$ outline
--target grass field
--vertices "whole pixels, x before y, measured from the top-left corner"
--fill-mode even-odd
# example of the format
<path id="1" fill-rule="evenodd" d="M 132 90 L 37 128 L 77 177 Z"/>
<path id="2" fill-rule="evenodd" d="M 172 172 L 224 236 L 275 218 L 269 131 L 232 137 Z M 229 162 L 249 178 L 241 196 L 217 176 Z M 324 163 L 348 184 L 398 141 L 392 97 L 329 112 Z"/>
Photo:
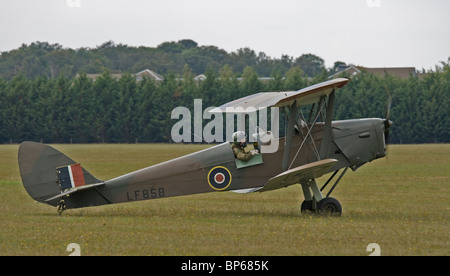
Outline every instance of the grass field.
<path id="1" fill-rule="evenodd" d="M 17 162 L 17 145 L 0 145 L 0 255 L 70 255 L 66 250 L 69 243 L 79 243 L 82 255 L 301 255 L 368 255 L 367 246 L 371 243 L 379 243 L 382 255 L 450 255 L 450 145 L 392 145 L 389 149 L 389 158 L 375 161 L 362 167 L 355 172 L 349 171 L 333 193 L 343 206 L 343 217 L 322 217 L 300 214 L 299 209 L 303 196 L 299 185 L 267 193 L 239 194 L 228 192 L 206 194 L 70 210 L 59 216 L 53 207 L 33 202 L 21 184 Z M 176 145 L 144 144 L 140 145 L 54 145 L 59 150 L 78 162 L 99 179 L 107 179 L 204 148 L 200 145 Z M 322 177 L 320 184 L 327 179 Z"/>

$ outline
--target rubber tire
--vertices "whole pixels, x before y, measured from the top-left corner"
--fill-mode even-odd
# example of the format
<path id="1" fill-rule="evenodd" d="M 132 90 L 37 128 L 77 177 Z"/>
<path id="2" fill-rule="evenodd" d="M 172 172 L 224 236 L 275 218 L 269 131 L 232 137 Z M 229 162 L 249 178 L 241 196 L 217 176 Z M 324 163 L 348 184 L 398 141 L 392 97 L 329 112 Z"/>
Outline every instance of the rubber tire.
<path id="1" fill-rule="evenodd" d="M 303 214 L 313 212 L 312 207 L 312 200 L 304 200 L 301 205 L 301 213 Z"/>
<path id="2" fill-rule="evenodd" d="M 329 197 L 322 199 L 318 204 L 318 210 L 320 214 L 335 216 L 341 216 L 342 212 L 342 208 L 340 203 L 339 202 L 339 201 L 334 198 L 330 197 Z"/>

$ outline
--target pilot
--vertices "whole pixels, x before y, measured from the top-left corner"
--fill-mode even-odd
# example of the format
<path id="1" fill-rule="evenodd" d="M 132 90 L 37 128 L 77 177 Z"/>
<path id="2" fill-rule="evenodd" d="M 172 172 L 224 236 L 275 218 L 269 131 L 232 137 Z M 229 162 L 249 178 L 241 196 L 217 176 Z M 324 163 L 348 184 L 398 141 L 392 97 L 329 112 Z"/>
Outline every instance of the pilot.
<path id="1" fill-rule="evenodd" d="M 243 161 L 247 161 L 251 159 L 257 153 L 256 149 L 251 151 L 246 153 L 245 151 L 247 136 L 245 132 L 243 131 L 237 131 L 232 135 L 233 143 L 232 147 L 234 154 L 236 158 Z"/>

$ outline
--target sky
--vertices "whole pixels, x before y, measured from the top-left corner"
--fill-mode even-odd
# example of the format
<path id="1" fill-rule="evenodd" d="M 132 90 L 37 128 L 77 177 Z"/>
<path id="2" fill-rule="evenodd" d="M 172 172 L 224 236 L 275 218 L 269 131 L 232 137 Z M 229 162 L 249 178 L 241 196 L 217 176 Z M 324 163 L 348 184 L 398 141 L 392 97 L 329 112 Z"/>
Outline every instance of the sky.
<path id="1" fill-rule="evenodd" d="M 238 0 L 33 0 L 0 0 L 0 52 L 19 48 L 23 43 L 28 44 L 39 41 L 59 44 L 66 48 L 96 47 L 109 40 L 131 46 L 156 47 L 163 42 L 191 39 L 202 45 L 214 45 L 231 53 L 245 46 L 274 58 L 288 55 L 296 58 L 308 52 L 324 58 L 326 67 L 332 67 L 335 61 L 369 67 L 411 67 L 433 69 L 442 61 L 447 61 L 450 56 L 450 0 Z"/>

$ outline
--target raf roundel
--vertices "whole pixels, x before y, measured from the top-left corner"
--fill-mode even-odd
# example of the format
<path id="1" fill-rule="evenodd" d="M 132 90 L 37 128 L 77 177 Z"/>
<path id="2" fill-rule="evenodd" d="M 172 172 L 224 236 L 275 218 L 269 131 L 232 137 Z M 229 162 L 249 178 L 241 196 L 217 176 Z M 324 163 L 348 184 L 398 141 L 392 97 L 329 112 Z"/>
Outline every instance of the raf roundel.
<path id="1" fill-rule="evenodd" d="M 222 191 L 220 190 L 225 190 L 231 183 L 232 177 L 230 171 L 226 168 L 222 166 L 216 166 L 209 171 L 207 178 L 209 185 L 215 190 Z"/>

